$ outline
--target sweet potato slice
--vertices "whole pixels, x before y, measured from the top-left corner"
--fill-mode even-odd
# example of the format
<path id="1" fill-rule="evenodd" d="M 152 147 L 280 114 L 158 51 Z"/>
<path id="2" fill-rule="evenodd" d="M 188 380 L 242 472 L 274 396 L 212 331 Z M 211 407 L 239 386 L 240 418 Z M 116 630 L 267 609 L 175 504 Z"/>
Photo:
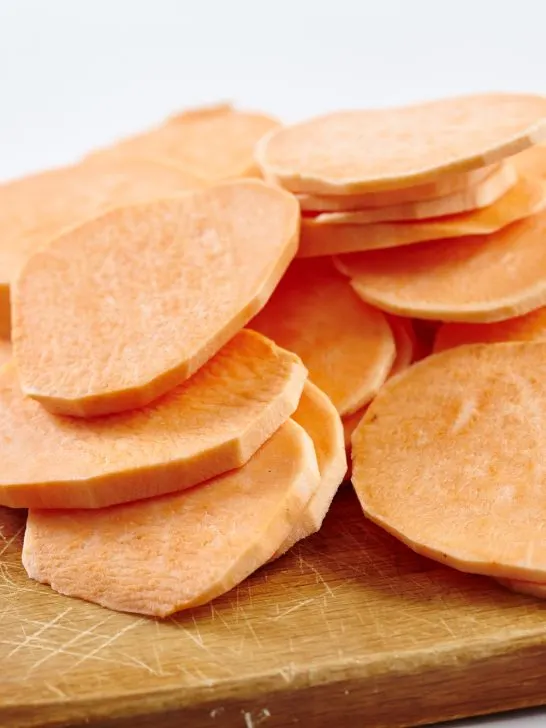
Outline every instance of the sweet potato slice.
<path id="1" fill-rule="evenodd" d="M 268 560 L 297 524 L 320 477 L 312 441 L 302 427 L 289 420 L 271 438 L 243 467 L 184 492 L 94 511 L 30 511 L 23 549 L 23 563 L 30 577 L 47 584 L 60 593 L 94 602 L 112 609 L 162 617 L 209 601 L 234 587 Z"/>
<path id="2" fill-rule="evenodd" d="M 295 262 L 290 268 L 265 308 L 252 322 L 251 326 L 301 357 L 309 372 L 310 379 L 328 395 L 342 416 L 357 410 L 373 398 L 387 377 L 395 357 L 395 344 L 389 324 L 383 314 L 371 306 L 363 306 L 346 281 L 333 267 L 329 259 Z"/>
<path id="3" fill-rule="evenodd" d="M 482 324 L 447 323 L 441 325 L 437 331 L 434 343 L 434 353 L 461 345 L 476 343 L 491 343 L 507 341 L 529 341 L 546 340 L 546 307 L 541 307 L 522 316 L 495 323 Z"/>
<path id="4" fill-rule="evenodd" d="M 544 274 L 546 263 L 546 210 L 489 236 L 472 237 L 425 243 L 396 250 L 385 250 L 341 256 L 335 260 L 339 269 L 350 276 L 353 289 L 367 302 L 389 312 L 426 319 L 480 323 L 500 321 L 524 314 L 546 304 L 546 278 Z"/>
<path id="5" fill-rule="evenodd" d="M 499 174 L 503 176 L 506 172 L 504 168 L 506 163 L 491 165 L 467 172 L 443 175 L 431 182 L 415 186 L 381 192 L 357 194 L 324 195 L 300 193 L 296 195 L 302 211 L 306 212 L 335 212 L 352 210 L 373 209 L 425 200 L 430 200 L 460 192 L 479 184 L 491 176 Z"/>
<path id="6" fill-rule="evenodd" d="M 514 166 L 504 165 L 499 173 L 488 177 L 480 183 L 449 195 L 428 200 L 422 200 L 390 205 L 380 208 L 332 212 L 321 212 L 311 219 L 316 225 L 326 225 L 367 224 L 392 221 L 403 221 L 443 217 L 481 209 L 495 203 L 511 189 L 516 183 L 518 178 Z"/>
<path id="7" fill-rule="evenodd" d="M 14 349 L 23 389 L 52 412 L 77 416 L 104 415 L 144 406 L 187 379 L 263 307 L 296 252 L 299 220 L 298 202 L 287 193 L 256 180 L 240 180 L 172 198 L 117 209 L 72 230 L 53 241 L 46 250 L 34 254 L 21 271 L 14 297 Z"/>
<path id="8" fill-rule="evenodd" d="M 464 172 L 491 164 L 546 139 L 546 99 L 538 96 L 511 94 L 482 94 L 440 100 L 399 108 L 347 111 L 333 113 L 271 132 L 258 144 L 256 157 L 265 173 L 275 176 L 285 188 L 295 192 L 326 194 L 350 194 L 401 188 L 432 181 L 441 174 Z"/>
<path id="9" fill-rule="evenodd" d="M 217 105 L 187 111 L 174 116 L 161 126 L 133 137 L 121 141 L 110 148 L 99 152 L 95 155 L 165 159 L 193 172 L 211 183 L 233 178 L 260 174 L 253 157 L 254 147 L 261 137 L 279 126 L 278 120 L 263 114 L 236 110 L 228 105 Z"/>
<path id="10" fill-rule="evenodd" d="M 320 482 L 305 508 L 300 519 L 272 558 L 277 558 L 290 549 L 294 544 L 318 531 L 321 526 L 339 486 L 343 482 L 347 469 L 347 459 L 344 444 L 343 428 L 340 417 L 330 399 L 317 387 L 307 380 L 298 407 L 291 419 L 302 426 L 310 436 L 314 444 L 320 475 Z"/>
<path id="11" fill-rule="evenodd" d="M 455 238 L 496 233 L 513 223 L 543 210 L 546 205 L 546 185 L 543 179 L 530 178 L 522 179 L 495 203 L 485 208 L 455 215 L 427 220 L 370 224 L 366 225 L 352 224 L 324 225 L 316 222 L 314 218 L 303 218 L 298 257 L 310 257 L 395 248 L 414 245 L 427 241 L 435 241 L 446 238 Z"/>
<path id="12" fill-rule="evenodd" d="M 496 580 L 503 586 L 513 592 L 545 599 L 546 597 L 546 582 L 539 582 L 500 578 Z"/>
<path id="13" fill-rule="evenodd" d="M 0 367 L 7 363 L 11 358 L 12 354 L 12 350 L 11 343 L 6 340 L 0 339 Z"/>
<path id="14" fill-rule="evenodd" d="M 392 367 L 389 373 L 389 379 L 397 375 L 409 367 L 413 360 L 416 343 L 415 334 L 410 320 L 391 316 L 389 319 L 395 342 L 396 354 Z M 362 419 L 367 409 L 368 405 L 366 405 L 353 413 L 344 417 L 342 421 L 344 436 L 345 448 L 350 449 L 352 434 Z"/>
<path id="15" fill-rule="evenodd" d="M 353 437 L 353 483 L 366 516 L 421 554 L 461 570 L 512 579 L 546 581 L 546 546 L 543 535 L 541 508 L 546 490 L 546 457 L 543 444 L 546 421 L 546 342 L 512 342 L 487 345 L 478 344 L 454 348 L 423 360 L 386 384 L 369 408 Z"/>
<path id="16" fill-rule="evenodd" d="M 306 370 L 298 358 L 253 331 L 241 331 L 189 380 L 146 408 L 87 421 L 51 415 L 35 401 L 21 394 L 14 366 L 9 364 L 0 370 L 0 504 L 15 507 L 48 508 L 97 508 L 187 488 L 223 472 L 244 464 L 263 443 L 296 409 L 306 377 Z"/>
<path id="17" fill-rule="evenodd" d="M 119 159 L 104 163 L 84 164 L 52 170 L 0 185 L 0 308 L 0 336 L 10 336 L 10 285 L 30 255 L 64 230 L 118 205 L 130 204 L 205 186 L 204 182 L 193 174 L 163 162 Z"/>

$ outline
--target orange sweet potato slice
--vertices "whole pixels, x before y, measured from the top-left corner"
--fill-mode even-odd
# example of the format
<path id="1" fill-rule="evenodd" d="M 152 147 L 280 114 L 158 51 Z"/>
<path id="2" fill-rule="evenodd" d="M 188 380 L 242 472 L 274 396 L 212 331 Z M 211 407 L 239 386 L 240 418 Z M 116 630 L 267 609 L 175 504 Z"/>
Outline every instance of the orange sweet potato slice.
<path id="1" fill-rule="evenodd" d="M 546 461 L 542 434 L 546 427 L 546 342 L 514 342 L 456 347 L 423 360 L 386 384 L 369 408 L 353 437 L 353 483 L 366 516 L 421 554 L 461 570 L 503 578 L 546 581 L 546 554 L 540 510 L 546 486 Z"/>
<path id="2" fill-rule="evenodd" d="M 479 184 L 489 177 L 499 174 L 503 176 L 506 172 L 505 167 L 510 162 L 491 165 L 467 172 L 443 175 L 431 182 L 401 189 L 359 194 L 322 195 L 301 193 L 296 195 L 302 211 L 313 212 L 332 212 L 367 209 L 373 209 L 425 200 L 429 200 L 458 193 Z"/>
<path id="3" fill-rule="evenodd" d="M 351 224 L 325 225 L 318 223 L 312 218 L 303 218 L 300 244 L 298 257 L 311 257 L 403 247 L 446 238 L 457 238 L 472 235 L 483 235 L 496 233 L 509 225 L 544 209 L 546 205 L 546 185 L 543 179 L 530 178 L 522 179 L 495 203 L 485 208 L 450 216 L 425 220 L 369 224 Z"/>
<path id="4" fill-rule="evenodd" d="M 10 360 L 12 355 L 12 350 L 11 343 L 6 340 L 0 339 L 0 368 Z"/>
<path id="5" fill-rule="evenodd" d="M 85 164 L 53 170 L 0 185 L 0 295 L 0 335 L 6 337 L 10 332 L 10 285 L 29 256 L 63 231 L 114 206 L 135 203 L 204 186 L 204 182 L 193 174 L 158 161 L 130 160 L 108 160 L 108 164 L 103 163 Z"/>
<path id="6" fill-rule="evenodd" d="M 319 530 L 327 513 L 339 486 L 343 482 L 347 467 L 347 460 L 344 443 L 343 429 L 340 417 L 330 399 L 317 387 L 307 380 L 297 409 L 292 417 L 294 421 L 301 425 L 310 436 L 314 444 L 320 475 L 320 480 L 316 492 L 313 493 L 298 522 L 273 557 L 278 558 L 287 551 L 298 541 L 308 537 Z"/>
<path id="7" fill-rule="evenodd" d="M 545 599 L 546 597 L 546 582 L 540 582 L 500 578 L 496 580 L 503 586 L 513 592 Z"/>
<path id="8" fill-rule="evenodd" d="M 277 347 L 255 332 L 241 331 L 189 380 L 146 408 L 90 420 L 51 415 L 35 401 L 22 395 L 17 380 L 15 367 L 9 364 L 0 370 L 0 463 L 0 504 L 15 507 L 46 508 L 97 508 L 187 488 L 225 471 L 243 465 L 253 454 L 293 412 L 297 406 L 306 377 L 306 371 L 298 357 Z"/>
<path id="9" fill-rule="evenodd" d="M 416 346 L 416 340 L 411 321 L 407 319 L 391 316 L 389 319 L 395 342 L 396 354 L 392 367 L 389 373 L 389 379 L 404 371 L 410 366 L 413 360 Z M 351 436 L 363 417 L 367 409 L 368 404 L 353 413 L 342 418 L 345 447 L 349 450 L 351 443 Z"/>
<path id="10" fill-rule="evenodd" d="M 521 94 L 481 94 L 463 97 L 443 99 L 400 108 L 347 111 L 333 113 L 271 132 L 258 144 L 256 157 L 265 173 L 275 176 L 285 188 L 295 192 L 326 194 L 350 194 L 401 188 L 432 181 L 441 174 L 464 172 L 491 164 L 546 139 L 546 98 Z"/>
<path id="11" fill-rule="evenodd" d="M 546 340 L 546 307 L 541 307 L 522 316 L 495 323 L 482 324 L 447 323 L 441 325 L 437 331 L 434 343 L 434 353 L 461 345 L 476 343 L 491 343 L 507 341 L 529 341 Z"/>
<path id="12" fill-rule="evenodd" d="M 366 224 L 391 221 L 402 221 L 442 217 L 480 209 L 492 205 L 508 192 L 517 182 L 518 177 L 514 166 L 504 165 L 499 173 L 491 175 L 478 184 L 472 186 L 449 195 L 432 199 L 414 201 L 386 206 L 379 208 L 332 212 L 321 212 L 312 219 L 316 225 L 326 225 Z"/>
<path id="13" fill-rule="evenodd" d="M 23 389 L 52 412 L 77 416 L 102 415 L 144 406 L 187 379 L 263 307 L 296 252 L 299 220 L 298 204 L 290 194 L 256 180 L 240 180 L 172 198 L 117 209 L 67 232 L 30 258 L 19 277 L 13 304 L 13 343 Z"/>
<path id="14" fill-rule="evenodd" d="M 255 145 L 266 133 L 279 126 L 278 120 L 263 114 L 236 110 L 228 105 L 217 105 L 198 109 L 190 110 L 172 117 L 168 122 L 154 129 L 121 141 L 110 148 L 99 152 L 94 155 L 165 159 L 194 173 L 212 183 L 232 178 L 259 175 L 253 156 Z"/>
<path id="15" fill-rule="evenodd" d="M 29 576 L 63 594 L 81 598 L 113 609 L 161 617 L 205 603 L 234 587 L 267 561 L 297 525 L 305 507 L 320 478 L 312 441 L 303 428 L 289 419 L 243 467 L 184 492 L 94 511 L 30 511 L 23 548 L 23 563 Z"/>
<path id="16" fill-rule="evenodd" d="M 524 314 L 546 303 L 546 280 L 544 273 L 546 262 L 546 210 L 489 236 L 472 237 L 425 243 L 396 250 L 381 250 L 342 256 L 336 259 L 339 269 L 350 276 L 353 289 L 367 302 L 389 312 L 426 319 L 480 323 L 500 321 Z"/>
<path id="17" fill-rule="evenodd" d="M 370 306 L 363 306 L 346 281 L 333 267 L 329 259 L 317 259 L 313 261 L 300 261 L 293 263 L 265 308 L 252 322 L 251 326 L 272 339 L 281 346 L 298 354 L 309 371 L 310 379 L 328 395 L 342 416 L 355 411 L 372 399 L 387 377 L 395 357 L 395 344 L 389 324 L 383 314 Z"/>

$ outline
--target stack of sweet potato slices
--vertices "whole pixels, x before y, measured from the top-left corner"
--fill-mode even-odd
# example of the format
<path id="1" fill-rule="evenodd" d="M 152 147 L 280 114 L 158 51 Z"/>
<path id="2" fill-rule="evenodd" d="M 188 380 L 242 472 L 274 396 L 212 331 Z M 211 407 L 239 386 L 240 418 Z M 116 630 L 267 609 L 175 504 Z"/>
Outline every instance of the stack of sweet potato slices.
<path id="1" fill-rule="evenodd" d="M 546 490 L 540 443 L 546 337 L 546 141 L 546 98 L 526 95 L 484 94 L 395 109 L 339 112 L 286 128 L 269 116 L 219 106 L 178 114 L 154 129 L 95 152 L 76 165 L 6 184 L 0 188 L 3 276 L 0 285 L 0 505 L 30 509 L 22 557 L 28 575 L 62 593 L 121 610 L 164 616 L 215 598 L 319 529 L 341 482 L 349 472 L 366 515 L 418 551 L 457 568 L 490 575 L 511 589 L 546 594 L 546 563 L 531 509 Z"/>
<path id="2" fill-rule="evenodd" d="M 420 553 L 462 570 L 490 575 L 514 591 L 546 596 L 546 557 L 541 542 L 540 503 L 546 495 L 546 465 L 541 446 L 546 379 L 546 145 L 546 98 L 524 95 L 494 94 L 438 101 L 400 109 L 335 113 L 268 134 L 259 144 L 257 154 L 264 176 L 297 196 L 303 216 L 299 262 L 330 261 L 346 278 L 361 301 L 391 317 L 413 323 L 413 355 L 397 335 L 402 372 L 388 380 L 366 408 L 348 413 L 345 423 L 346 438 L 352 436 L 352 481 L 366 515 Z"/>
<path id="3" fill-rule="evenodd" d="M 4 302 L 0 374 L 0 505 L 29 509 L 22 559 L 29 575 L 63 593 L 121 610 L 161 616 L 205 602 L 232 588 L 263 564 L 282 555 L 299 540 L 317 531 L 348 468 L 340 416 L 327 395 L 311 382 L 301 357 L 246 327 L 264 306 L 296 256 L 300 224 L 299 206 L 292 195 L 258 179 L 252 150 L 258 137 L 278 124 L 267 116 L 218 107 L 176 116 L 155 130 L 96 153 L 76 165 L 8 183 L 0 189 L 3 205 Z M 366 307 L 347 286 L 357 306 Z"/>

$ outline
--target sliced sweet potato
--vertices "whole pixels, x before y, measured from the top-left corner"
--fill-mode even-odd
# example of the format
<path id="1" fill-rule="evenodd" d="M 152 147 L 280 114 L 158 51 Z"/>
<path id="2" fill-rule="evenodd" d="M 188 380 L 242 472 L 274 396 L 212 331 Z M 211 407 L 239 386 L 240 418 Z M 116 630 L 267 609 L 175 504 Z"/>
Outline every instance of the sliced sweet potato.
<path id="1" fill-rule="evenodd" d="M 437 331 L 434 343 L 434 353 L 461 345 L 476 343 L 491 343 L 507 341 L 527 341 L 546 340 L 546 307 L 541 307 L 522 316 L 495 323 L 485 324 L 472 324 L 456 323 L 442 324 Z"/>
<path id="2" fill-rule="evenodd" d="M 389 378 L 393 377 L 402 372 L 410 366 L 414 357 L 416 342 L 411 320 L 392 316 L 389 319 L 395 342 L 396 354 L 392 367 L 389 373 Z M 367 410 L 368 404 L 353 413 L 342 418 L 342 422 L 344 435 L 344 440 L 346 449 L 350 448 L 352 435 Z"/>
<path id="3" fill-rule="evenodd" d="M 325 225 L 365 224 L 392 221 L 406 221 L 411 220 L 443 217 L 484 208 L 496 202 L 512 188 L 518 180 L 517 173 L 513 165 L 503 165 L 499 173 L 491 175 L 478 184 L 472 186 L 449 195 L 432 199 L 414 201 L 386 206 L 379 208 L 332 212 L 321 212 L 311 219 L 316 225 Z"/>
<path id="4" fill-rule="evenodd" d="M 204 182 L 193 174 L 163 162 L 119 159 L 104 163 L 84 164 L 52 170 L 0 185 L 0 295 L 0 335 L 6 337 L 10 332 L 10 285 L 30 255 L 64 230 L 118 205 L 130 204 L 205 186 Z"/>
<path id="5" fill-rule="evenodd" d="M 254 176 L 260 174 L 253 158 L 254 147 L 261 137 L 279 126 L 278 120 L 264 114 L 237 110 L 225 104 L 186 111 L 170 118 L 167 123 L 144 133 L 122 140 L 113 146 L 94 155 L 165 159 L 193 172 L 211 183 L 237 177 Z"/>
<path id="6" fill-rule="evenodd" d="M 344 443 L 343 429 L 340 417 L 330 399 L 317 387 L 307 380 L 298 407 L 292 418 L 305 429 L 313 441 L 320 473 L 320 482 L 305 508 L 300 519 L 272 558 L 277 558 L 290 549 L 296 542 L 309 536 L 319 530 L 340 484 L 343 482 L 347 469 L 347 460 Z"/>
<path id="7" fill-rule="evenodd" d="M 423 360 L 387 383 L 373 402 L 353 436 L 353 483 L 366 516 L 421 554 L 458 569 L 502 578 L 546 581 L 546 546 L 543 536 L 541 507 L 546 486 L 546 459 L 543 443 L 546 426 L 546 342 L 512 342 L 487 345 L 478 344 L 454 348 Z"/>
<path id="8" fill-rule="evenodd" d="M 11 358 L 12 354 L 12 350 L 11 343 L 6 340 L 0 339 L 0 367 L 7 363 Z"/>
<path id="9" fill-rule="evenodd" d="M 23 563 L 30 577 L 47 584 L 60 593 L 92 601 L 112 609 L 162 617 L 209 601 L 234 587 L 267 561 L 297 525 L 320 477 L 312 441 L 302 427 L 289 420 L 271 438 L 243 467 L 184 492 L 94 511 L 30 511 L 23 549 Z"/>
<path id="10" fill-rule="evenodd" d="M 513 592 L 537 597 L 542 599 L 546 598 L 546 582 L 539 582 L 500 578 L 496 580 L 503 586 Z"/>
<path id="11" fill-rule="evenodd" d="M 296 356 L 279 348 L 257 333 L 242 330 L 188 381 L 144 409 L 88 420 L 51 415 L 35 401 L 21 394 L 14 365 L 9 364 L 0 370 L 0 463 L 0 504 L 15 507 L 46 508 L 96 508 L 183 489 L 245 463 L 297 407 L 306 376 L 305 368 Z"/>
<path id="12" fill-rule="evenodd" d="M 312 261 L 298 261 L 291 266 L 267 305 L 252 322 L 251 326 L 301 357 L 309 372 L 310 379 L 328 395 L 342 416 L 357 410 L 373 398 L 387 377 L 395 357 L 395 346 L 392 332 L 384 315 L 371 306 L 363 306 L 346 281 L 333 267 L 329 259 L 319 259 Z"/>
<path id="13" fill-rule="evenodd" d="M 445 99 L 399 108 L 347 111 L 333 113 L 271 132 L 257 145 L 257 160 L 265 172 L 276 177 L 285 188 L 295 192 L 326 194 L 357 193 L 401 188 L 432 181 L 441 174 L 464 172 L 491 164 L 546 139 L 546 98 L 521 94 L 480 94 Z"/>
<path id="14" fill-rule="evenodd" d="M 546 205 L 546 185 L 543 179 L 522 179 L 495 203 L 485 208 L 455 215 L 427 220 L 370 224 L 366 225 L 352 224 L 326 225 L 318 223 L 312 218 L 303 218 L 298 257 L 312 257 L 411 246 L 426 241 L 435 241 L 446 238 L 456 238 L 496 233 L 511 224 L 543 210 Z"/>
<path id="15" fill-rule="evenodd" d="M 546 263 L 546 210 L 491 235 L 438 241 L 392 250 L 381 250 L 342 256 L 336 259 L 339 269 L 350 276 L 353 289 L 367 302 L 389 312 L 426 319 L 480 323 L 500 321 L 524 314 L 546 304 L 546 278 L 544 274 Z"/>
<path id="16" fill-rule="evenodd" d="M 162 200 L 117 209 L 69 231 L 30 258 L 19 277 L 13 304 L 13 343 L 23 390 L 52 412 L 77 416 L 102 415 L 144 406 L 187 379 L 263 307 L 296 252 L 300 211 L 294 197 L 257 180 L 241 180 Z"/>
<path id="17" fill-rule="evenodd" d="M 327 211 L 331 212 L 368 209 L 373 209 L 425 200 L 431 200 L 466 190 L 482 182 L 488 178 L 495 175 L 505 176 L 508 162 L 488 166 L 468 172 L 443 175 L 432 182 L 400 189 L 374 193 L 335 195 L 300 194 L 296 195 L 302 211 Z"/>

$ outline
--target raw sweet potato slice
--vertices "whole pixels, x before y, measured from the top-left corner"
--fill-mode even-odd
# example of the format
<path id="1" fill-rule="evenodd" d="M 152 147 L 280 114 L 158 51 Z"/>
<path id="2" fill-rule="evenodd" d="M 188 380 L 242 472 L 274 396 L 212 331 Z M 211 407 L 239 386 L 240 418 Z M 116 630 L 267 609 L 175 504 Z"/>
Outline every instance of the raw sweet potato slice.
<path id="1" fill-rule="evenodd" d="M 300 244 L 298 257 L 311 257 L 386 249 L 414 245 L 422 242 L 473 235 L 493 234 L 515 222 L 543 210 L 546 205 L 546 185 L 543 179 L 522 179 L 495 203 L 485 208 L 442 218 L 414 221 L 369 224 L 365 225 L 353 224 L 325 225 L 318 223 L 312 218 L 303 218 Z"/>
<path id="2" fill-rule="evenodd" d="M 391 329 L 383 314 L 371 306 L 363 306 L 346 281 L 333 267 L 330 259 L 319 259 L 312 261 L 298 261 L 293 263 L 265 308 L 252 322 L 251 326 L 301 357 L 309 372 L 310 379 L 328 395 L 342 416 L 357 410 L 373 398 L 387 377 L 395 357 L 395 346 Z"/>
<path id="3" fill-rule="evenodd" d="M 223 472 L 244 464 L 252 455 L 296 409 L 306 377 L 306 371 L 300 360 L 253 331 L 241 331 L 188 381 L 145 408 L 87 421 L 51 415 L 35 401 L 20 394 L 14 365 L 9 364 L 0 370 L 0 504 L 15 507 L 50 508 L 97 508 L 187 488 Z"/>
<path id="4" fill-rule="evenodd" d="M 157 161 L 131 160 L 108 160 L 108 164 L 103 163 L 85 164 L 52 170 L 0 185 L 0 325 L 0 336 L 10 336 L 10 285 L 29 256 L 63 231 L 114 206 L 135 203 L 204 186 L 204 182 L 191 173 Z"/>
<path id="5" fill-rule="evenodd" d="M 310 436 L 314 444 L 321 479 L 316 491 L 313 493 L 298 522 L 273 557 L 279 557 L 291 548 L 296 542 L 309 536 L 319 530 L 340 484 L 343 482 L 347 469 L 347 460 L 344 443 L 343 429 L 340 417 L 328 396 L 308 380 L 304 388 L 298 407 L 291 419 L 302 426 Z"/>
<path id="6" fill-rule="evenodd" d="M 353 437 L 353 483 L 366 516 L 421 554 L 466 571 L 507 578 L 546 581 L 546 546 L 543 535 L 541 508 L 546 490 L 546 457 L 543 443 L 546 426 L 546 342 L 512 342 L 458 347 L 424 359 L 386 384 L 369 408 Z"/>
<path id="7" fill-rule="evenodd" d="M 357 193 L 401 188 L 432 181 L 441 174 L 469 171 L 493 163 L 546 139 L 546 97 L 519 94 L 482 94 L 438 100 L 400 108 L 347 111 L 333 113 L 271 132 L 257 145 L 257 160 L 265 172 L 276 177 L 285 188 L 295 192 L 327 194 Z"/>
<path id="8" fill-rule="evenodd" d="M 102 415 L 144 406 L 187 379 L 263 307 L 296 252 L 299 220 L 298 204 L 292 195 L 257 180 L 240 180 L 163 200 L 117 209 L 64 234 L 29 259 L 18 280 L 13 306 L 14 324 L 13 343 L 23 389 L 52 412 L 80 416 Z"/>
<path id="9" fill-rule="evenodd" d="M 12 350 L 11 343 L 6 340 L 0 339 L 0 367 L 7 363 L 11 358 L 12 354 Z"/>
<path id="10" fill-rule="evenodd" d="M 108 149 L 99 151 L 96 155 L 166 159 L 185 168 L 212 183 L 227 179 L 259 174 L 253 156 L 255 145 L 266 133 L 279 126 L 279 121 L 261 113 L 239 111 L 227 105 L 218 105 L 188 111 L 174 116 L 161 126 L 133 137 L 121 141 Z"/>
<path id="11" fill-rule="evenodd" d="M 425 200 L 431 200 L 466 190 L 482 182 L 492 176 L 500 175 L 502 178 L 506 173 L 506 167 L 509 163 L 491 165 L 467 172 L 441 176 L 429 183 L 400 189 L 374 193 L 335 195 L 300 194 L 296 195 L 302 211 L 328 211 L 332 212 L 352 210 L 373 209 Z"/>
<path id="12" fill-rule="evenodd" d="M 402 221 L 442 217 L 480 209 L 491 205 L 499 200 L 516 184 L 518 178 L 514 166 L 506 165 L 502 169 L 503 173 L 490 176 L 478 184 L 447 196 L 427 200 L 415 201 L 378 208 L 335 212 L 322 212 L 312 218 L 313 222 L 318 225 L 366 224 L 391 221 Z"/>
<path id="13" fill-rule="evenodd" d="M 410 320 L 392 316 L 388 318 L 394 337 L 396 352 L 395 360 L 389 373 L 389 379 L 397 375 L 409 367 L 413 360 L 416 343 L 412 325 Z M 344 417 L 342 421 L 344 436 L 345 448 L 350 449 L 352 434 L 362 419 L 367 409 L 368 405 L 366 405 L 353 413 Z"/>
<path id="14" fill-rule="evenodd" d="M 298 523 L 320 477 L 312 441 L 302 427 L 288 420 L 244 466 L 184 492 L 94 511 L 30 511 L 23 549 L 23 563 L 30 577 L 47 584 L 60 593 L 85 599 L 113 609 L 162 617 L 209 601 L 234 587 L 268 560 Z"/>
<path id="15" fill-rule="evenodd" d="M 448 323 L 440 325 L 434 343 L 434 353 L 461 345 L 476 343 L 491 343 L 507 341 L 529 341 L 546 340 L 546 307 L 541 307 L 522 316 L 495 323 L 483 324 Z"/>
<path id="16" fill-rule="evenodd" d="M 513 592 L 545 599 L 546 597 L 546 582 L 540 582 L 520 580 L 500 578 L 496 580 L 503 586 Z"/>
<path id="17" fill-rule="evenodd" d="M 367 302 L 389 312 L 422 318 L 479 323 L 499 321 L 521 315 L 546 304 L 546 210 L 489 236 L 472 237 L 425 243 L 396 250 L 385 250 L 341 256 L 335 260 L 339 269 L 350 276 L 353 289 Z"/>

